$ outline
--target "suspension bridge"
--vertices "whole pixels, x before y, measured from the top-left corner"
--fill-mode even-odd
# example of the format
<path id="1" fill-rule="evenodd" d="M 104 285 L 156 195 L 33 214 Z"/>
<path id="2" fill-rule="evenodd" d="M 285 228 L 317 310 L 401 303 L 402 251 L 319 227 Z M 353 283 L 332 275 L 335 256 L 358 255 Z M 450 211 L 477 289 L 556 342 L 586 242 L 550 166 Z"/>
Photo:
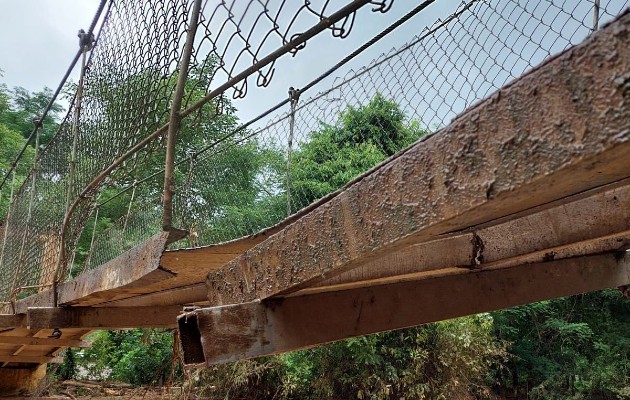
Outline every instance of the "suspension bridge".
<path id="1" fill-rule="evenodd" d="M 152 3 L 103 0 L 88 30 L 80 32 L 80 47 L 67 73 L 78 67 L 81 73 L 68 112 L 51 142 L 40 144 L 41 117 L 27 143 L 36 153 L 30 160 L 22 150 L 0 183 L 8 210 L 0 228 L 0 390 L 34 389 L 49 363 L 60 362 L 63 348 L 90 346 L 83 338 L 92 330 L 143 327 L 177 328 L 185 365 L 201 366 L 289 351 L 347 338 L 611 287 L 628 292 L 630 281 L 630 62 L 630 15 L 625 1 L 583 3 L 467 0 L 373 61 L 329 84 L 327 79 L 391 33 L 444 2 L 437 0 L 405 4 L 372 0 L 340 2 L 223 2 L 216 6 L 200 1 L 163 0 Z M 405 15 L 303 87 L 290 89 L 288 98 L 247 122 L 239 121 L 233 101 L 248 95 L 248 86 L 266 87 L 279 78 L 282 58 L 309 51 L 307 43 L 318 35 L 334 43 L 393 7 L 408 7 Z M 28 176 L 16 177 L 17 166 L 28 165 Z"/>

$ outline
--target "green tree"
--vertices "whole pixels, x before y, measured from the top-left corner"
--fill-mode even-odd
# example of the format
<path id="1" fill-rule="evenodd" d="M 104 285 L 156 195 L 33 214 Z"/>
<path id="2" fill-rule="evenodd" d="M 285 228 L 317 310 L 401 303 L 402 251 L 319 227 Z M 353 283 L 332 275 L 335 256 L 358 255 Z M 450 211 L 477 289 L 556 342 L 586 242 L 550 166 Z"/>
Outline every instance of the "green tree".
<path id="1" fill-rule="evenodd" d="M 17 156 L 24 146 L 27 141 L 17 132 L 10 129 L 4 125 L 0 124 L 0 171 L 6 173 L 15 160 Z M 28 172 L 32 162 L 34 153 L 34 148 L 27 148 L 23 157 L 17 165 L 16 174 L 20 176 L 25 176 Z"/>
<path id="2" fill-rule="evenodd" d="M 21 87 L 15 87 L 6 94 L 10 101 L 5 104 L 3 112 L 2 100 L 0 100 L 0 123 L 12 130 L 20 133 L 24 138 L 28 138 L 32 132 L 34 127 L 33 119 L 40 118 L 53 95 L 52 90 L 46 87 L 42 91 L 36 92 L 31 92 Z M 40 132 L 40 143 L 44 145 L 49 142 L 56 132 L 58 128 L 58 118 L 63 109 L 59 104 L 54 103 L 49 112 L 43 121 L 42 129 Z"/>
<path id="3" fill-rule="evenodd" d="M 509 351 L 513 356 L 500 372 L 500 391 L 513 395 L 519 395 L 534 399 L 630 399 L 630 299 L 623 297 L 617 289 L 598 292 L 520 306 L 494 313 L 497 337 L 512 343 Z"/>
<path id="4" fill-rule="evenodd" d="M 291 195 L 297 211 L 318 199 L 342 187 L 352 179 L 427 134 L 427 130 L 422 129 L 417 121 L 407 121 L 404 113 L 396 103 L 385 98 L 381 94 L 377 94 L 367 105 L 356 107 L 349 106 L 340 116 L 337 125 L 322 124 L 321 129 L 310 133 L 308 140 L 300 145 L 293 155 L 291 174 Z"/>
<path id="5" fill-rule="evenodd" d="M 0 179 L 3 179 L 19 153 L 24 147 L 26 141 L 19 132 L 13 130 L 0 122 Z M 32 163 L 34 155 L 34 150 L 31 146 L 27 147 L 24 155 L 17 165 L 14 191 L 16 191 L 27 175 Z M 8 181 L 3 187 L 0 192 L 0 220 L 3 220 L 7 213 L 12 183 L 14 180 L 10 177 Z M 8 94 L 0 88 L 0 118 L 7 113 L 8 107 L 3 107 L 3 99 L 9 99 Z"/>
<path id="6" fill-rule="evenodd" d="M 160 383 L 164 383 L 171 374 L 171 361 L 173 345 L 173 334 L 155 329 L 133 329 L 120 331 L 101 331 L 93 333 L 89 339 L 93 340 L 91 348 L 77 351 L 73 362 L 81 365 L 83 370 L 94 379 L 126 382 L 137 385 Z"/>
<path id="7" fill-rule="evenodd" d="M 10 91 L 5 84 L 0 84 L 0 179 L 3 179 L 5 175 L 26 143 L 26 139 L 33 130 L 33 118 L 41 114 L 51 97 L 53 92 L 46 88 L 39 92 L 31 93 L 19 86 Z M 16 184 L 13 190 L 17 190 L 28 174 L 34 160 L 34 149 L 32 145 L 27 147 L 23 156 L 17 164 L 16 173 Z M 50 113 L 44 121 L 42 137 L 52 137 L 58 126 L 56 118 L 62 109 L 59 105 L 55 104 L 52 108 Z M 0 220 L 4 219 L 7 213 L 12 179 L 11 177 L 9 183 L 4 185 L 0 194 Z"/>
<path id="8" fill-rule="evenodd" d="M 10 108 L 10 98 L 8 94 L 8 91 L 5 84 L 0 84 L 0 115 L 5 115 L 5 114 Z M 0 69 L 0 76 L 2 76 L 1 73 L 2 72 Z"/>

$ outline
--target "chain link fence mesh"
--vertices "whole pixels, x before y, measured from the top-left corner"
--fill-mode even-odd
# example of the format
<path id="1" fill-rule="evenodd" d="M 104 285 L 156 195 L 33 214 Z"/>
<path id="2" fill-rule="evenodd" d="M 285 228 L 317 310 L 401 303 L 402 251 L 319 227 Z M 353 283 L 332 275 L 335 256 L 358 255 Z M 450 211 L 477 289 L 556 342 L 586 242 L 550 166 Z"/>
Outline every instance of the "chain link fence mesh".
<path id="1" fill-rule="evenodd" d="M 27 180 L 15 197 L 5 223 L 8 227 L 7 244 L 3 250 L 0 269 L 4 275 L 13 277 L 0 284 L 0 299 L 5 301 L 22 298 L 50 286 L 55 279 L 66 277 L 75 258 L 75 250 L 93 206 L 96 195 L 105 188 L 103 184 L 90 185 L 94 178 L 115 160 L 166 121 L 168 117 L 167 107 L 174 89 L 174 83 L 156 78 L 169 73 L 177 66 L 181 51 L 180 42 L 185 35 L 188 5 L 186 1 L 165 0 L 150 3 L 129 1 L 111 2 L 96 41 L 96 45 L 89 54 L 81 96 L 77 94 L 69 107 L 69 111 L 56 134 L 39 157 Z M 108 178 L 107 187 L 125 187 L 128 175 L 150 154 L 160 147 L 159 140 L 143 149 Z M 67 227 L 63 229 L 65 218 Z"/>
<path id="2" fill-rule="evenodd" d="M 248 235 L 275 224 L 327 194 L 346 185 L 352 179 L 418 139 L 436 132 L 462 111 L 555 54 L 583 40 L 590 32 L 628 7 L 628 0 L 602 1 L 596 14 L 592 1 L 524 0 L 494 1 L 470 0 L 463 2 L 455 13 L 434 22 L 404 45 L 347 74 L 314 95 L 296 91 L 289 102 L 255 123 L 241 124 L 231 99 L 245 97 L 249 85 L 267 86 L 274 77 L 276 57 L 298 51 L 303 45 L 291 45 L 307 31 L 340 12 L 329 1 L 293 2 L 204 2 L 183 97 L 183 119 L 176 146 L 174 226 L 189 231 L 188 238 L 172 244 L 171 248 L 208 245 Z M 74 106 L 14 198 L 0 234 L 0 301 L 23 297 L 51 284 L 59 267 L 69 278 L 107 262 L 161 230 L 165 145 L 161 134 L 134 151 L 132 155 L 95 185 L 90 184 L 116 160 L 168 122 L 192 5 L 184 0 L 162 0 L 150 3 L 127 0 L 111 2 L 86 71 L 79 119 L 75 121 Z M 351 10 L 326 29 L 333 37 L 346 37 L 355 24 L 356 13 Z M 365 1 L 374 12 L 386 12 L 391 5 L 390 1 Z M 76 158 L 72 163 L 74 123 L 78 131 Z M 77 204 L 68 217 L 68 229 L 61 231 L 72 202 Z"/>
<path id="3" fill-rule="evenodd" d="M 580 42 L 593 31 L 595 21 L 602 24 L 629 6 L 627 1 L 611 1 L 601 5 L 596 20 L 593 2 L 546 1 L 472 1 L 462 2 L 456 12 L 426 28 L 408 43 L 365 66 L 340 78 L 329 88 L 309 98 L 303 95 L 268 118 L 267 124 L 255 129 L 241 130 L 192 162 L 178 167 L 181 175 L 188 177 L 181 181 L 178 191 L 178 226 L 188 228 L 195 239 L 192 244 L 202 246 L 230 240 L 257 232 L 278 222 L 327 194 L 342 187 L 357 176 L 413 142 L 446 126 L 455 116 L 553 55 Z M 192 245 L 186 241 L 174 244 L 172 248 Z"/>
<path id="4" fill-rule="evenodd" d="M 27 180 L 15 195 L 2 230 L 0 269 L 0 301 L 5 302 L 19 299 L 51 286 L 53 281 L 60 281 L 110 260 L 160 230 L 161 201 L 165 148 L 164 137 L 174 98 L 193 2 L 186 0 L 160 0 L 156 2 L 108 1 L 106 15 L 85 69 L 84 79 L 76 88 L 77 93 L 58 132 L 41 155 Z M 223 92 L 232 85 L 243 98 L 249 75 L 259 74 L 256 84 L 266 86 L 273 75 L 275 59 L 286 54 L 293 54 L 303 47 L 303 41 L 322 31 L 330 31 L 334 37 L 343 37 L 350 33 L 358 9 L 368 4 L 377 12 L 386 12 L 390 1 L 358 0 L 334 5 L 327 1 L 282 2 L 270 4 L 262 1 L 203 2 L 203 10 L 183 103 L 184 108 L 191 106 L 187 128 L 191 133 L 181 132 L 178 154 L 187 155 L 193 146 L 204 146 L 211 137 L 204 138 L 207 129 L 219 132 L 235 124 L 234 110 L 225 104 Z"/>

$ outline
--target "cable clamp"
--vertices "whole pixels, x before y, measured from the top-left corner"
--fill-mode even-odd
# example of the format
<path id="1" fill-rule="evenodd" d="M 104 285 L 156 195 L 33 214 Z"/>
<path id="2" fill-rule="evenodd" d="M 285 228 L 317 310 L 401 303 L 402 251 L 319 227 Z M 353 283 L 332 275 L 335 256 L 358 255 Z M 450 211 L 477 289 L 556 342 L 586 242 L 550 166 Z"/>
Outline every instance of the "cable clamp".
<path id="1" fill-rule="evenodd" d="M 292 105 L 296 105 L 299 100 L 300 95 L 301 93 L 299 89 L 295 89 L 295 88 L 291 86 L 288 91 L 290 102 L 291 100 Z"/>
<path id="2" fill-rule="evenodd" d="M 88 51 L 92 49 L 95 42 L 94 34 L 90 33 L 90 34 L 86 33 L 83 29 L 80 29 L 77 35 L 79 38 L 79 45 L 82 50 Z"/>

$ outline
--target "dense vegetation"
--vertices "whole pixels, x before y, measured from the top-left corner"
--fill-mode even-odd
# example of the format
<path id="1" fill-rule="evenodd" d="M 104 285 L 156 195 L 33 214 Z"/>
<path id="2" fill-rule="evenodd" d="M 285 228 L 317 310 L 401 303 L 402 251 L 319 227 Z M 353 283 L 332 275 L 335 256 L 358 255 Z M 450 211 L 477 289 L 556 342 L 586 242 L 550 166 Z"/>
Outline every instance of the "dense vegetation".
<path id="1" fill-rule="evenodd" d="M 52 91 L 47 88 L 39 92 L 31 92 L 21 87 L 10 89 L 4 84 L 0 83 L 0 174 L 2 179 L 23 147 L 34 128 L 33 119 L 40 117 L 52 96 Z M 62 108 L 56 103 L 51 109 L 48 115 L 44 120 L 40 138 L 40 142 L 42 146 L 48 143 L 58 128 L 58 118 Z M 29 145 L 23 158 L 16 168 L 15 191 L 27 175 L 33 160 L 34 148 Z M 6 184 L 0 192 L 0 221 L 6 215 L 11 189 L 11 184 Z M 0 78 L 3 73 L 0 69 Z M 10 178 L 10 183 L 14 180 Z"/>
<path id="2" fill-rule="evenodd" d="M 357 398 L 362 399 L 453 399 L 492 398 L 569 399 L 630 399 L 630 301 L 616 289 L 549 301 L 397 331 L 346 340 L 312 349 L 255 360 L 242 361 L 201 371 L 183 371 L 173 353 L 173 333 L 156 330 L 131 330 L 94 333 L 92 348 L 68 351 L 65 364 L 55 371 L 60 378 L 84 377 L 122 381 L 137 384 L 182 383 L 192 392 L 218 398 L 285 399 Z M 323 125 L 295 148 L 290 188 L 295 207 L 301 207 L 340 187 L 350 179 L 426 134 L 416 121 L 410 121 L 396 104 L 378 95 L 365 106 L 348 108 L 334 125 Z M 213 228 L 206 233 L 220 238 L 228 224 L 249 224 L 246 229 L 258 229 L 272 215 L 279 220 L 287 210 L 284 195 L 286 182 L 279 174 L 286 162 L 285 155 L 272 146 L 265 146 L 254 140 L 225 157 L 226 169 L 207 172 L 217 178 L 231 180 L 228 187 L 236 190 L 236 196 L 213 192 L 207 187 L 193 188 L 204 196 L 213 196 L 216 219 L 208 222 Z M 32 127 L 30 120 L 46 102 L 49 92 L 34 93 L 0 86 L 0 170 L 4 171 L 23 145 Z M 185 128 L 186 142 L 193 146 L 201 145 L 236 125 L 236 118 L 231 111 L 211 126 L 200 124 Z M 124 214 L 127 199 L 123 196 L 102 210 L 99 231 L 111 226 L 112 221 Z M 277 190 L 263 195 L 256 184 L 263 171 L 277 183 Z M 33 151 L 32 147 L 18 170 L 18 181 L 24 179 Z M 85 256 L 89 243 L 80 242 L 78 260 Z M 2 190 L 1 212 L 5 211 L 8 187 Z M 156 193 L 157 187 L 139 194 L 148 198 Z M 54 112 L 47 126 L 55 127 L 57 117 Z M 209 180 L 207 184 L 217 187 L 217 181 Z"/>

